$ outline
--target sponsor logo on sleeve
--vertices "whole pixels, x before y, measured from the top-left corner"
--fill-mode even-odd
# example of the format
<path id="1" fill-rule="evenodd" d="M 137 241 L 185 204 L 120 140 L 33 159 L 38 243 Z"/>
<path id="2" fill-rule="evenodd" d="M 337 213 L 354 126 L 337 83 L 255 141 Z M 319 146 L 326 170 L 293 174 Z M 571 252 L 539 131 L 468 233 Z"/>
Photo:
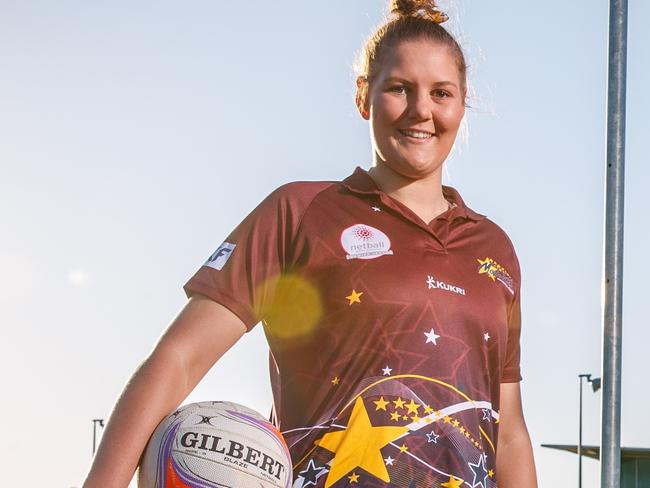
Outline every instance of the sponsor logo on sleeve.
<path id="1" fill-rule="evenodd" d="M 212 268 L 217 270 L 221 270 L 227 262 L 232 254 L 237 244 L 233 244 L 225 242 L 219 246 L 219 247 L 209 258 L 204 265 Z"/>
<path id="2" fill-rule="evenodd" d="M 486 257 L 484 260 L 478 259 L 477 260 L 479 264 L 478 270 L 478 274 L 485 274 L 493 281 L 498 281 L 506 287 L 510 293 L 514 295 L 514 281 L 505 268 L 500 265 L 490 257 Z"/>
<path id="3" fill-rule="evenodd" d="M 364 224 L 356 224 L 345 229 L 341 234 L 340 241 L 343 248 L 346 252 L 346 257 L 348 260 L 355 259 L 373 259 L 385 255 L 392 255 L 391 242 L 388 236 L 380 230 Z"/>

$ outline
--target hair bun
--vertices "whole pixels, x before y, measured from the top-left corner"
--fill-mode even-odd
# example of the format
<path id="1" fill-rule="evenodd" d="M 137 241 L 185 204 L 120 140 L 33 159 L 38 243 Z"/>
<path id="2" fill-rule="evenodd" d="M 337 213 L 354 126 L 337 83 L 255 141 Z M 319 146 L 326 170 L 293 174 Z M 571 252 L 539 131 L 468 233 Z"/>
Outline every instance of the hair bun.
<path id="1" fill-rule="evenodd" d="M 448 16 L 444 12 L 440 11 L 433 0 L 391 0 L 391 13 L 400 17 L 416 17 L 426 19 L 438 24 L 442 23 L 448 20 Z"/>

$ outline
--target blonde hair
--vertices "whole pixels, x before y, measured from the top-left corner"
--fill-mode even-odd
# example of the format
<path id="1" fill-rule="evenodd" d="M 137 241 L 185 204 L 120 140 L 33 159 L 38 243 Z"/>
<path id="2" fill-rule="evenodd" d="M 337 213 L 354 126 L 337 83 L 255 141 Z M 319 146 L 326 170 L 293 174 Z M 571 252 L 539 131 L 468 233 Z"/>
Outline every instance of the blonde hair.
<path id="1" fill-rule="evenodd" d="M 433 0 L 390 0 L 390 17 L 371 34 L 360 54 L 358 65 L 358 76 L 365 84 L 365 90 L 376 74 L 386 53 L 403 41 L 423 39 L 448 47 L 455 58 L 463 91 L 467 89 L 467 67 L 464 54 L 458 42 L 441 24 L 447 20 L 447 15 L 440 11 Z"/>

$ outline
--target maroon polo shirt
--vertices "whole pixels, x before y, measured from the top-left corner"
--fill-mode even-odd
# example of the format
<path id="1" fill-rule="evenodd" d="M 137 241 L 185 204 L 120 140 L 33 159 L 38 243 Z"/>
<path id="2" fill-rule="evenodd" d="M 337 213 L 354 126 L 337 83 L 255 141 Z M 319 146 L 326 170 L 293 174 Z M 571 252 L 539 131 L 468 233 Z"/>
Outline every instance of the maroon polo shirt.
<path id="1" fill-rule="evenodd" d="M 444 186 L 444 195 L 454 205 L 428 224 L 403 205 L 381 191 L 365 171 L 359 168 L 343 182 L 295 182 L 275 190 L 241 223 L 184 287 L 188 296 L 197 293 L 213 298 L 239 316 L 249 330 L 261 321 L 269 343 L 274 404 L 273 419 L 285 437 L 294 461 L 294 487 L 363 486 L 367 487 L 496 486 L 495 459 L 498 430 L 500 382 L 519 382 L 520 272 L 513 246 L 504 232 L 490 220 L 467 207 L 456 190 Z"/>

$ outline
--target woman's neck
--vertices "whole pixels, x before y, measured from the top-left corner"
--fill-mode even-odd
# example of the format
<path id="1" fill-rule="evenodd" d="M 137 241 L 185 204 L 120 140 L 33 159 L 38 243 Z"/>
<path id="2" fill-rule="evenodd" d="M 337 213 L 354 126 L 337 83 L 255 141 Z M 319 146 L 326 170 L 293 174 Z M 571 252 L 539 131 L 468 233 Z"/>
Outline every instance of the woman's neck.
<path id="1" fill-rule="evenodd" d="M 423 178 L 417 179 L 408 178 L 396 172 L 382 162 L 375 162 L 375 164 L 368 172 L 379 188 L 390 197 L 398 201 L 407 207 L 422 219 L 425 223 L 429 223 L 439 215 L 448 210 L 450 205 L 443 195 L 441 177 L 441 169 Z"/>

